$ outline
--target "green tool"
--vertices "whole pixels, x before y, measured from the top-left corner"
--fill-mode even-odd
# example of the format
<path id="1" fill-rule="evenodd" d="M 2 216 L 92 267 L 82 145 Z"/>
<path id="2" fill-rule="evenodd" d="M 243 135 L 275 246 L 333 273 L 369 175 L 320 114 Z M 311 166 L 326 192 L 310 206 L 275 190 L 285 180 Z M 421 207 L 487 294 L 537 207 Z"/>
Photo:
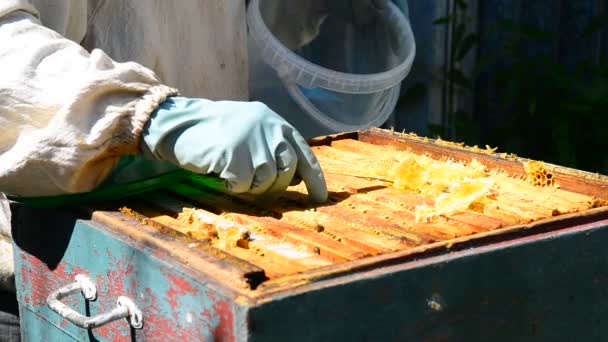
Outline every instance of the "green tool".
<path id="1" fill-rule="evenodd" d="M 29 206 L 43 208 L 47 208 L 78 205 L 89 202 L 116 200 L 160 189 L 171 188 L 172 185 L 187 181 L 213 190 L 225 192 L 226 190 L 224 181 L 216 177 L 205 175 L 197 174 L 181 169 L 177 169 L 160 175 L 122 184 L 116 184 L 102 187 L 87 193 L 70 194 L 53 196 L 31 197 L 26 197 L 6 196 L 12 201 Z"/>

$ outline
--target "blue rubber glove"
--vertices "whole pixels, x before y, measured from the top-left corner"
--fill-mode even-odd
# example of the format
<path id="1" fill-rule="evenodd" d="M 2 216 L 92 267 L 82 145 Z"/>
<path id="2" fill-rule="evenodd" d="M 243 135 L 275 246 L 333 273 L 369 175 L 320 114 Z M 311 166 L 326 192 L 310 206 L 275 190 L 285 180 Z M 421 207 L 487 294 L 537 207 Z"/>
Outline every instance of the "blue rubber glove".
<path id="1" fill-rule="evenodd" d="M 325 202 L 328 195 L 323 173 L 317 160 L 303 137 L 289 124 L 265 105 L 258 102 L 241 102 L 221 101 L 217 102 L 201 99 L 192 99 L 180 97 L 171 97 L 161 104 L 153 114 L 144 130 L 143 139 L 148 149 L 157 159 L 169 162 L 193 172 L 204 174 L 215 174 L 226 181 L 226 186 L 231 192 L 257 194 L 280 191 L 289 186 L 295 176 L 299 176 L 305 183 L 312 199 L 317 202 Z"/>

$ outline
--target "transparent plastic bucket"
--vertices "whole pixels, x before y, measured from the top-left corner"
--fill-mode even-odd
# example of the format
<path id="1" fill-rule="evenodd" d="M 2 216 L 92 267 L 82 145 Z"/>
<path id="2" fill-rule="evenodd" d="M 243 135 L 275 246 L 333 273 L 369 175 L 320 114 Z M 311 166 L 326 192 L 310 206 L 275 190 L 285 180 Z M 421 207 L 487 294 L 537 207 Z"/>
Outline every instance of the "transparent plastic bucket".
<path id="1" fill-rule="evenodd" d="M 409 73 L 415 54 L 414 38 L 408 19 L 392 2 L 374 22 L 363 27 L 357 27 L 338 17 L 324 14 L 321 21 L 306 16 L 322 14 L 322 9 L 307 8 L 301 5 L 307 1 L 320 3 L 320 0 L 287 1 L 283 0 L 252 0 L 248 9 L 250 77 L 249 86 L 252 100 L 262 101 L 290 122 L 307 138 L 320 135 L 363 129 L 383 124 L 393 111 L 398 99 L 401 82 Z M 298 29 L 308 21 L 321 25 L 310 35 L 303 34 L 305 44 L 299 45 L 283 37 L 293 37 L 291 26 Z M 264 13 L 269 8 L 282 13 Z"/>

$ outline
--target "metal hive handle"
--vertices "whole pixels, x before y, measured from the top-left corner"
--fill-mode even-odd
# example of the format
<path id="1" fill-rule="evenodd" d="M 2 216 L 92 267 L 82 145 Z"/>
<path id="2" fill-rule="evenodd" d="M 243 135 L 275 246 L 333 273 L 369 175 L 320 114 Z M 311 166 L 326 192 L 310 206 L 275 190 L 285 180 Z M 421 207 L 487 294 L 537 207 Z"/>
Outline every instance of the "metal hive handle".
<path id="1" fill-rule="evenodd" d="M 84 316 L 60 301 L 64 298 L 81 292 L 87 300 L 95 300 L 97 293 L 96 286 L 88 277 L 79 274 L 75 278 L 75 282 L 62 287 L 50 293 L 47 299 L 47 305 L 50 309 L 77 326 L 84 329 L 93 329 L 123 318 L 127 319 L 132 328 L 139 329 L 143 328 L 143 316 L 142 312 L 130 298 L 123 296 L 119 296 L 117 300 L 117 307 L 109 312 L 90 317 Z"/>

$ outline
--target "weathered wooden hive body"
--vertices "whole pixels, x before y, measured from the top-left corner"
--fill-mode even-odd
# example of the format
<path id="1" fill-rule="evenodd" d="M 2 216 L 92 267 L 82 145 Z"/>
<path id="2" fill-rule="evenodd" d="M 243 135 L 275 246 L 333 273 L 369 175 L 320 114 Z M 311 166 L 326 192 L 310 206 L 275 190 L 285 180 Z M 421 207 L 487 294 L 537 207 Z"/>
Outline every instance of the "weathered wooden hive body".
<path id="1" fill-rule="evenodd" d="M 535 322 L 533 336 L 527 318 L 510 322 L 503 305 L 526 311 L 531 321 L 547 309 L 537 301 L 546 300 L 563 310 L 579 307 L 578 299 L 568 301 L 568 286 L 557 290 L 552 284 L 567 282 L 568 275 L 584 278 L 574 289 L 587 289 L 583 297 L 605 298 L 597 288 L 607 282 L 605 275 L 593 278 L 593 270 L 606 264 L 608 258 L 600 247 L 608 236 L 604 228 L 608 219 L 608 180 L 604 177 L 552 165 L 536 163 L 506 154 L 380 130 L 374 130 L 315 139 L 313 148 L 325 172 L 330 192 L 330 202 L 319 205 L 309 204 L 303 183 L 273 198 L 235 197 L 186 183 L 100 210 L 89 210 L 85 220 L 73 221 L 81 212 L 47 212 L 15 207 L 19 297 L 23 320 L 30 335 L 42 338 L 56 335 L 48 326 L 76 339 L 94 335 L 99 339 L 165 339 L 289 340 L 368 339 L 396 340 L 446 337 L 449 341 L 489 335 L 500 339 L 559 336 L 574 319 L 557 330 L 552 324 L 565 318 L 564 313 L 547 314 L 547 325 Z M 85 273 L 107 292 L 96 302 L 89 303 L 91 314 L 111 310 L 118 295 L 127 295 L 140 305 L 144 314 L 144 329 L 132 331 L 125 322 L 118 322 L 87 332 L 72 326 L 47 308 L 44 301 L 49 292 L 72 281 L 76 273 Z M 42 217 L 65 223 L 55 230 L 65 235 L 57 241 L 64 254 L 58 255 L 32 236 L 44 236 Z M 485 326 L 469 321 L 478 314 L 474 308 L 484 311 Z M 608 304 L 595 304 L 590 311 L 606 314 Z M 82 298 L 71 298 L 72 307 L 84 307 Z"/>

